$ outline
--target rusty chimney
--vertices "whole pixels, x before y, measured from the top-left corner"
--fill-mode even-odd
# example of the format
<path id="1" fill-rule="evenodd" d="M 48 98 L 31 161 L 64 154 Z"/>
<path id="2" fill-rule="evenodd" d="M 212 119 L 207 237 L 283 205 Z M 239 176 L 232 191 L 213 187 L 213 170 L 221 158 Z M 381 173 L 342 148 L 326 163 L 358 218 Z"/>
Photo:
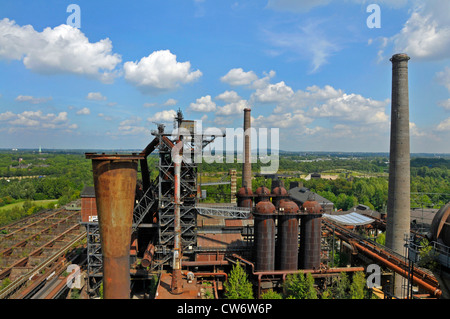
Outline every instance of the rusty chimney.
<path id="1" fill-rule="evenodd" d="M 390 60 L 392 63 L 392 83 L 390 153 L 388 194 L 387 213 L 386 246 L 401 255 L 404 255 L 405 236 L 409 237 L 410 231 L 410 145 L 409 122 L 409 104 L 408 81 L 408 60 L 411 58 L 405 54 L 394 54 Z M 401 280 L 396 276 L 395 293 L 398 297 L 401 292 Z"/>
<path id="2" fill-rule="evenodd" d="M 244 159 L 242 177 L 242 187 L 247 187 L 251 189 L 252 188 L 251 171 L 251 108 L 244 108 L 244 128 L 243 126 L 244 133 Z"/>
<path id="3" fill-rule="evenodd" d="M 131 239 L 132 217 L 134 206 L 138 161 L 144 157 L 135 155 L 111 155 L 87 153 L 85 157 L 92 160 L 94 184 L 96 197 L 103 263 L 103 275 L 104 299 L 129 299 L 130 295 L 130 247 Z"/>

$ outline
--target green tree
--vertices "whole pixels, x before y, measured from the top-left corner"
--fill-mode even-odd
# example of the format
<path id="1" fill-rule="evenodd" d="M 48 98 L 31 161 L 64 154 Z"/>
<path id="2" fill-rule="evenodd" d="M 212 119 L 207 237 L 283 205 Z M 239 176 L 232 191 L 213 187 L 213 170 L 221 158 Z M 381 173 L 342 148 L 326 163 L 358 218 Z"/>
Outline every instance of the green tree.
<path id="1" fill-rule="evenodd" d="M 228 299 L 253 299 L 253 295 L 252 286 L 248 279 L 247 274 L 238 261 L 233 267 L 228 277 L 228 280 L 224 283 L 225 293 L 225 297 Z"/>
<path id="2" fill-rule="evenodd" d="M 309 272 L 306 276 L 302 273 L 295 274 L 291 274 L 287 275 L 286 280 L 284 284 L 284 288 L 285 294 L 289 299 L 317 299 L 317 293 L 314 287 L 314 280 L 311 274 Z"/>
<path id="3" fill-rule="evenodd" d="M 353 274 L 352 282 L 350 286 L 350 298 L 353 299 L 364 299 L 365 295 L 365 287 L 366 281 L 364 273 L 360 271 L 357 272 Z"/>
<path id="4" fill-rule="evenodd" d="M 350 281 L 346 272 L 341 272 L 339 276 L 335 279 L 334 280 L 334 295 L 335 299 L 347 299 L 347 291 L 350 285 Z"/>
<path id="5" fill-rule="evenodd" d="M 271 289 L 261 295 L 261 299 L 282 299 L 282 295 L 276 292 Z"/>

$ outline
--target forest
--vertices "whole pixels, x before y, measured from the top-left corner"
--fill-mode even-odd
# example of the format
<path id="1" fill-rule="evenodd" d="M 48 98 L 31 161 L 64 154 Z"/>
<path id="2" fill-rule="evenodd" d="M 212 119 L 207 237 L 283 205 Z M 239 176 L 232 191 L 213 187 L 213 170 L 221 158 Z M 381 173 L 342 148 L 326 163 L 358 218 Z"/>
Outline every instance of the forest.
<path id="1" fill-rule="evenodd" d="M 0 224 L 8 223 L 22 216 L 28 215 L 46 207 L 36 206 L 44 200 L 55 200 L 60 206 L 79 197 L 85 186 L 93 186 L 91 161 L 86 159 L 83 151 L 71 152 L 58 151 L 42 153 L 34 151 L 4 151 L 0 152 Z M 359 156 L 336 154 L 289 154 L 280 154 L 278 174 L 282 175 L 281 179 L 288 188 L 290 181 L 300 181 L 306 187 L 333 202 L 337 209 L 347 210 L 358 204 L 364 204 L 379 212 L 385 212 L 388 192 L 388 172 L 389 162 L 388 158 L 379 154 Z M 450 200 L 450 158 L 420 157 L 411 157 L 411 208 L 420 207 L 439 208 Z M 199 165 L 200 183 L 230 178 L 225 176 L 231 168 L 237 170 L 238 185 L 241 185 L 242 163 L 208 163 L 204 162 Z M 207 191 L 209 201 L 229 201 L 230 185 L 201 187 Z M 252 164 L 254 189 L 263 185 L 270 187 L 271 179 L 259 174 L 261 166 L 266 165 L 259 162 Z M 157 154 L 152 154 L 148 159 L 151 178 L 156 178 L 158 174 L 157 165 L 158 159 Z M 335 176 L 335 178 L 305 179 L 309 173 L 319 173 L 325 176 Z M 23 202 L 27 205 L 12 205 Z"/>

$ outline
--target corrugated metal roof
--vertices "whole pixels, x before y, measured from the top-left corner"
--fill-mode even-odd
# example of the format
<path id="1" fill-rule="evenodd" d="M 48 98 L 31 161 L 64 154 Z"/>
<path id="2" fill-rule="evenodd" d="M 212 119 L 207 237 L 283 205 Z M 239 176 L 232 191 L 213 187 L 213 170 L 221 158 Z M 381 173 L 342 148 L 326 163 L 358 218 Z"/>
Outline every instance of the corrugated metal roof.
<path id="1" fill-rule="evenodd" d="M 352 213 L 340 215 L 337 215 L 323 214 L 323 218 L 326 218 L 331 220 L 337 223 L 345 225 L 353 225 L 355 226 L 360 225 L 364 225 L 372 223 L 375 220 L 369 217 L 353 212 Z"/>

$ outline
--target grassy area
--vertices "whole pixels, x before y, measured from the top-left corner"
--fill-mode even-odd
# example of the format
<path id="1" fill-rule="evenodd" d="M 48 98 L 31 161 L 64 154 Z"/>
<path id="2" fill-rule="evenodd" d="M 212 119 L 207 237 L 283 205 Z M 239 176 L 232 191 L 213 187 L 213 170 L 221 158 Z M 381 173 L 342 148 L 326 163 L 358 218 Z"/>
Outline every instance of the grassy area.
<path id="1" fill-rule="evenodd" d="M 50 203 L 52 202 L 56 204 L 58 200 L 52 199 L 48 200 L 37 200 L 31 201 L 33 205 L 38 206 L 46 206 Z M 17 206 L 20 207 L 22 207 L 25 201 L 20 201 L 22 202 L 19 202 L 7 205 L 0 207 L 0 212 L 11 209 Z"/>

